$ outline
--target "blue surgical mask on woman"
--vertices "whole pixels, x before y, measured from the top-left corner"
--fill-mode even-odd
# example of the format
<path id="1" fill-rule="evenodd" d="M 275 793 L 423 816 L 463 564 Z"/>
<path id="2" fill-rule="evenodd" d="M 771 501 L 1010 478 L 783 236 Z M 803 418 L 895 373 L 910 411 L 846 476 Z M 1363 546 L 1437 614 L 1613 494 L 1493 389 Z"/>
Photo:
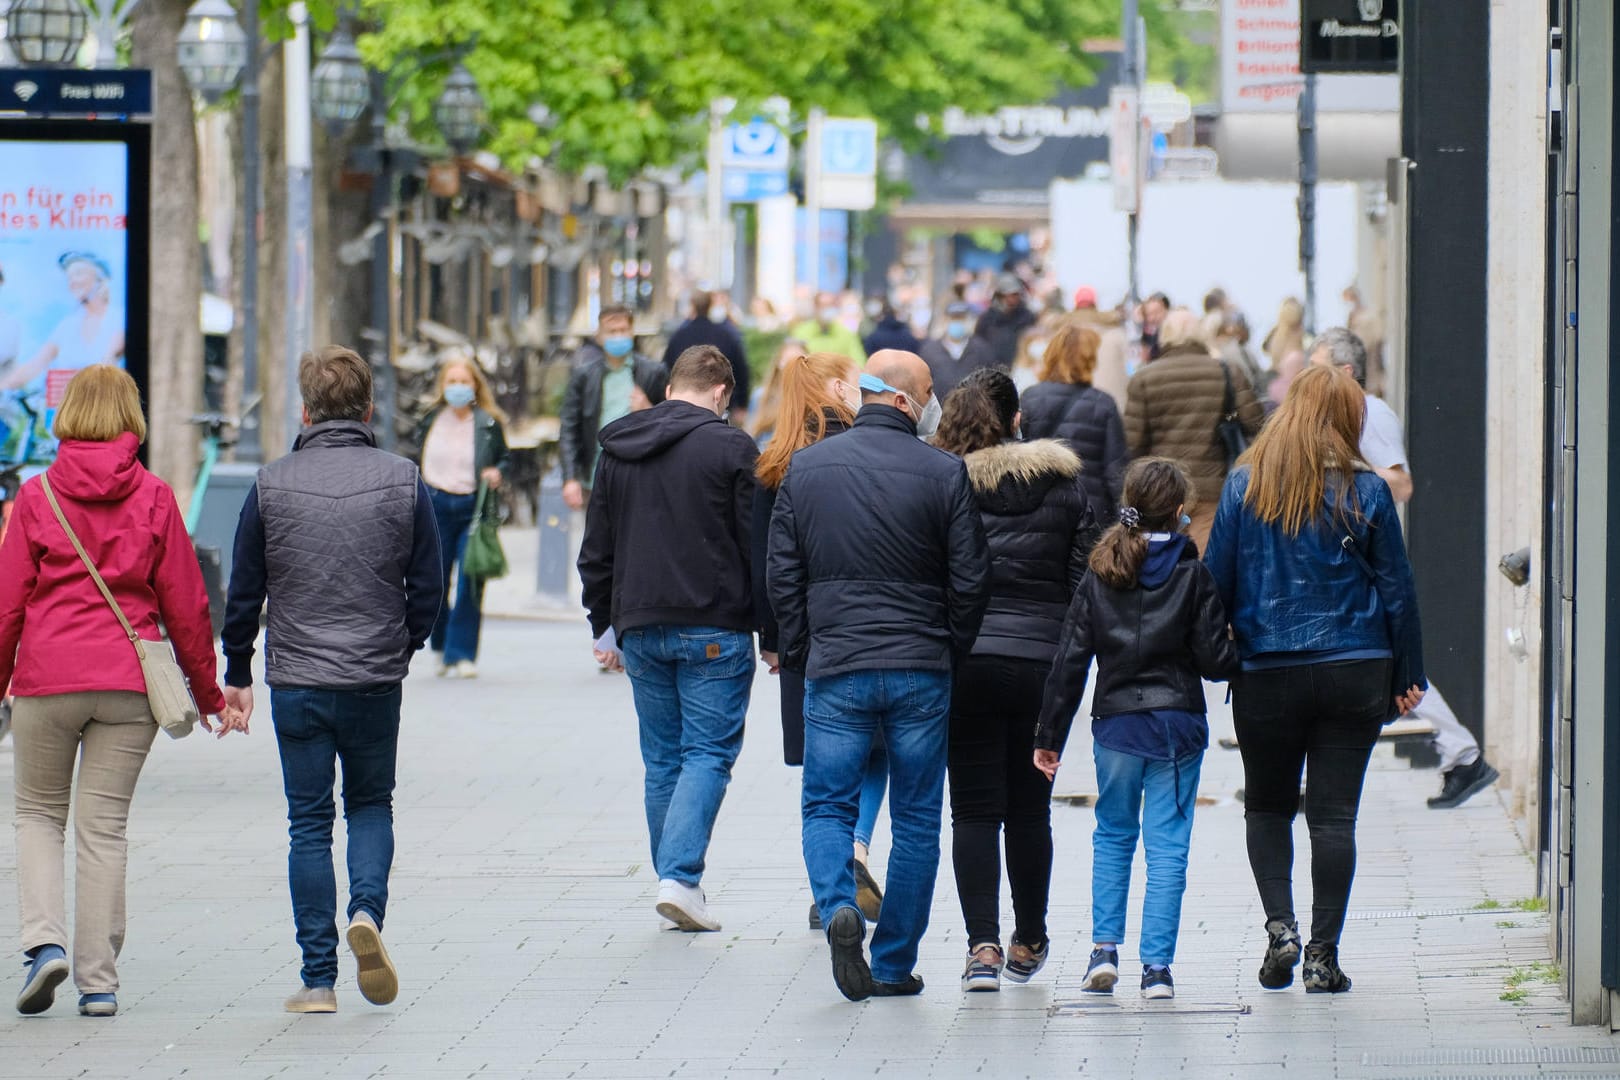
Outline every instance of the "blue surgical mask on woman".
<path id="1" fill-rule="evenodd" d="M 447 404 L 455 408 L 464 408 L 474 403 L 476 395 L 475 387 L 459 384 L 446 386 L 444 390 L 444 398 Z"/>
<path id="2" fill-rule="evenodd" d="M 604 351 L 609 355 L 616 358 L 621 358 L 629 354 L 633 347 L 633 338 L 626 335 L 606 338 L 602 344 Z"/>
<path id="3" fill-rule="evenodd" d="M 959 341 L 964 339 L 968 336 L 969 330 L 968 324 L 964 321 L 958 320 L 952 320 L 947 325 L 946 329 L 948 336 L 955 340 Z"/>

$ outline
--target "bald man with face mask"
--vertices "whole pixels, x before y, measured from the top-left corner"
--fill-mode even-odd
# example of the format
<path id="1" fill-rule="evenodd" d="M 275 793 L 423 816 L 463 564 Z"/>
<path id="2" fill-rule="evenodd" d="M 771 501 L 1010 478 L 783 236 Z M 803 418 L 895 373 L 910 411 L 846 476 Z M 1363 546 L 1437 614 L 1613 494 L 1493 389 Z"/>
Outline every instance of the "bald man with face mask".
<path id="1" fill-rule="evenodd" d="M 780 624 L 781 664 L 806 676 L 802 838 L 806 865 L 830 947 L 835 984 L 848 999 L 915 995 L 923 986 L 913 971 L 932 900 L 938 865 L 952 672 L 971 652 L 988 599 L 989 555 L 963 461 L 922 441 L 937 426 L 940 410 L 927 364 L 913 353 L 887 350 L 874 354 L 859 381 L 863 405 L 850 432 L 799 451 L 777 497 L 769 541 L 768 590 Z M 872 741 L 880 732 L 889 755 L 892 844 L 881 920 L 872 936 L 870 963 L 864 949 L 867 925 L 858 907 L 850 837 L 856 821 L 860 787 Z"/>

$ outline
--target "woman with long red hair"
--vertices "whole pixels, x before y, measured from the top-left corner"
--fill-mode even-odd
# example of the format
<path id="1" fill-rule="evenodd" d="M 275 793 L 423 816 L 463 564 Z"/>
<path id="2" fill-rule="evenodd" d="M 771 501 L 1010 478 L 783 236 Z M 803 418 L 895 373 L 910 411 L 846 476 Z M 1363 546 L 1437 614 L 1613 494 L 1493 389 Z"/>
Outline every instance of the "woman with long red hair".
<path id="1" fill-rule="evenodd" d="M 781 368 L 780 391 L 774 422 L 774 434 L 761 453 L 755 469 L 759 484 L 753 515 L 753 585 L 763 658 L 780 678 L 784 757 L 788 765 L 802 765 L 804 752 L 804 675 L 780 668 L 777 657 L 778 626 L 769 601 L 765 575 L 770 521 L 778 492 L 796 451 L 849 429 L 860 407 L 859 366 L 849 357 L 831 353 L 814 353 L 788 359 Z M 866 866 L 875 821 L 886 791 L 888 770 L 886 753 L 879 745 L 872 750 L 861 792 L 860 809 L 853 838 L 858 903 L 867 919 L 876 921 L 882 898 L 881 890 Z M 810 909 L 810 927 L 820 929 L 820 915 L 814 902 Z"/>

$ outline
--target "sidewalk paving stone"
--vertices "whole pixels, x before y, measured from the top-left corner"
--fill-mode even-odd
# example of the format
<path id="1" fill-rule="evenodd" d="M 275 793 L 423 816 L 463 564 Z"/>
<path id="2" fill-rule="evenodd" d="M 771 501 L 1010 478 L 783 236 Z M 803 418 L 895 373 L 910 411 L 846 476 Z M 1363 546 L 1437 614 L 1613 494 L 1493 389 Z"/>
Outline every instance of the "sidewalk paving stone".
<path id="1" fill-rule="evenodd" d="M 71 984 L 45 1018 L 0 1015 L 0 1080 L 82 1077 L 331 1077 L 394 1080 L 530 1077 L 942 1078 L 971 1077 L 1320 1077 L 1342 1080 L 1620 1077 L 1620 1040 L 1601 1030 L 1571 1028 L 1555 983 L 1525 981 L 1522 1002 L 1500 1000 L 1511 974 L 1550 964 L 1547 915 L 1510 906 L 1534 893 L 1533 865 L 1500 802 L 1489 792 L 1451 813 L 1426 809 L 1438 779 L 1379 749 L 1367 778 L 1357 882 L 1342 952 L 1356 989 L 1336 998 L 1260 990 L 1254 978 L 1265 935 L 1245 852 L 1239 754 L 1212 748 L 1205 763 L 1184 914 L 1174 1002 L 1145 1003 L 1134 993 L 1142 869 L 1139 862 L 1118 993 L 1110 999 L 1080 993 L 1089 945 L 1090 809 L 1054 803 L 1053 959 L 1031 985 L 966 996 L 957 986 L 966 945 L 950 870 L 947 817 L 938 890 L 918 969 L 928 983 L 921 998 L 849 1004 L 833 988 L 824 940 L 804 925 L 810 897 L 799 850 L 798 775 L 781 764 L 775 681 L 759 676 L 746 742 L 713 840 L 704 887 L 724 930 L 707 936 L 660 932 L 652 907 L 656 885 L 647 854 L 636 729 L 627 680 L 595 671 L 582 621 L 571 615 L 553 621 L 489 620 L 478 681 L 437 680 L 424 656 L 407 686 L 396 809 L 398 848 L 385 936 L 402 977 L 401 999 L 380 1010 L 361 1001 L 344 951 L 337 1016 L 289 1017 L 280 1007 L 298 979 L 285 875 L 285 810 L 266 694 L 249 739 L 158 741 L 136 797 L 130 844 L 129 938 L 121 962 L 120 1017 L 97 1022 L 76 1016 Z M 1060 794 L 1094 788 L 1083 723 L 1058 778 Z M 1296 830 L 1298 911 L 1310 911 L 1304 823 Z M 16 877 L 12 831 L 0 827 L 0 878 Z M 15 932 L 15 890 L 0 888 L 0 930 Z M 1212 689 L 1212 735 L 1230 735 L 1230 713 Z M 883 819 L 872 859 L 881 880 L 889 841 Z M 0 790 L 11 788 L 12 755 L 0 744 Z"/>

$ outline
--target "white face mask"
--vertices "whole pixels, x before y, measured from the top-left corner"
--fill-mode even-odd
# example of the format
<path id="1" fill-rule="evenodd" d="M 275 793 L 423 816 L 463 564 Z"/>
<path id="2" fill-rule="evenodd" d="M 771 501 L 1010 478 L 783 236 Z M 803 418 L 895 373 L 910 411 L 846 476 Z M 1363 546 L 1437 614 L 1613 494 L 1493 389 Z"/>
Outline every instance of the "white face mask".
<path id="1" fill-rule="evenodd" d="M 710 321 L 716 324 L 724 324 L 729 319 L 729 313 L 727 308 L 723 305 L 712 305 L 709 311 L 708 317 Z"/>
<path id="2" fill-rule="evenodd" d="M 838 384 L 842 387 L 841 400 L 852 412 L 859 413 L 863 403 L 861 394 L 858 388 L 846 383 Z"/>
<path id="3" fill-rule="evenodd" d="M 919 414 L 914 411 L 911 414 L 917 427 L 917 433 L 920 438 L 931 438 L 937 431 L 942 415 L 942 407 L 935 395 L 931 393 L 929 399 Z M 916 410 L 915 402 L 909 402 L 910 410 Z"/>
<path id="4" fill-rule="evenodd" d="M 1029 357 L 1034 360 L 1039 360 L 1043 357 L 1047 347 L 1047 342 L 1043 341 L 1034 341 L 1029 344 L 1027 350 Z"/>
<path id="5" fill-rule="evenodd" d="M 839 314 L 837 308 L 822 308 L 818 313 L 818 318 L 821 324 L 829 326 L 836 322 Z"/>

